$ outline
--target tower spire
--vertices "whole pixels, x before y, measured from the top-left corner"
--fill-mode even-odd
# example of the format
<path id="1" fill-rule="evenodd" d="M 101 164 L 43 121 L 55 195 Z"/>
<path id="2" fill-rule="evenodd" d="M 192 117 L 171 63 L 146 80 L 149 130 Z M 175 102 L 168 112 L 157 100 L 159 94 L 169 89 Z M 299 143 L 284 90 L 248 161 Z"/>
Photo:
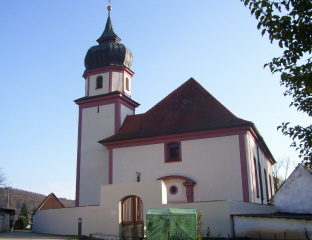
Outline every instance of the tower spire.
<path id="1" fill-rule="evenodd" d="M 108 13 L 108 17 L 110 17 L 110 12 L 112 9 L 111 4 L 111 0 L 108 0 L 108 8 L 107 6 Z"/>
<path id="2" fill-rule="evenodd" d="M 117 42 L 121 41 L 121 40 L 118 36 L 114 31 L 110 17 L 110 12 L 112 9 L 111 5 L 111 1 L 109 0 L 108 1 L 109 4 L 107 8 L 108 12 L 108 16 L 106 24 L 104 31 L 100 37 L 101 38 L 97 39 L 97 43 L 98 41 L 99 43 L 105 40 L 115 40 Z"/>
<path id="3" fill-rule="evenodd" d="M 93 69 L 96 69 L 108 66 L 115 66 L 119 67 L 126 68 L 131 71 L 130 67 L 132 63 L 132 54 L 129 49 L 126 48 L 123 44 L 119 43 L 121 40 L 115 32 L 113 28 L 112 22 L 110 16 L 110 12 L 112 8 L 109 0 L 109 4 L 107 8 L 108 12 L 108 15 L 106 23 L 105 28 L 101 35 L 97 40 L 99 44 L 90 48 L 87 53 L 85 59 L 85 65 L 86 71 Z"/>

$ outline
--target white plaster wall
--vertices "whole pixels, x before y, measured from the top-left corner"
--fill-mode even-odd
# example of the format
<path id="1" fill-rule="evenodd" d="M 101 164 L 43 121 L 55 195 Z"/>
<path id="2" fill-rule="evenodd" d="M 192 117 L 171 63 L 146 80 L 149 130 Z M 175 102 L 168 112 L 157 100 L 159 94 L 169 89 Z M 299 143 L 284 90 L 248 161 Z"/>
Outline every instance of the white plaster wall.
<path id="1" fill-rule="evenodd" d="M 122 89 L 123 91 L 123 74 L 118 72 L 112 72 L 112 91 L 116 91 L 123 92 Z"/>
<path id="2" fill-rule="evenodd" d="M 259 204 L 249 203 L 234 201 L 229 201 L 230 207 L 231 209 L 230 214 L 247 214 L 266 213 L 272 213 L 276 212 L 276 208 L 274 206 L 270 205 Z"/>
<path id="3" fill-rule="evenodd" d="M 88 96 L 88 81 L 89 81 L 87 77 L 85 80 L 85 96 Z"/>
<path id="4" fill-rule="evenodd" d="M 103 73 L 95 75 L 91 75 L 89 80 L 90 82 L 89 96 L 93 96 L 108 93 L 109 91 L 109 73 L 107 72 L 105 73 Z M 102 76 L 103 78 L 103 87 L 98 89 L 96 89 L 96 79 L 98 76 Z"/>
<path id="5" fill-rule="evenodd" d="M 182 142 L 182 158 L 187 162 L 185 168 L 183 167 L 185 173 L 193 180 L 198 183 L 194 187 L 194 201 L 226 200 L 236 200 L 241 201 L 243 200 L 242 187 L 242 179 L 238 136 L 232 136 L 195 140 Z"/>
<path id="6" fill-rule="evenodd" d="M 258 164 L 257 145 L 254 139 L 251 135 L 248 134 L 247 137 L 247 141 L 246 141 L 248 145 L 246 149 L 247 149 L 246 155 L 248 161 L 247 161 L 249 172 L 248 180 L 249 184 L 253 188 L 250 188 L 249 196 L 251 201 L 255 203 L 261 203 L 261 188 L 260 184 Z M 271 164 L 261 150 L 260 146 L 259 148 L 259 158 L 261 167 L 260 172 L 262 180 L 263 198 L 263 203 L 266 204 L 270 198 L 274 195 L 274 188 L 272 170 L 272 166 Z M 257 177 L 255 180 L 254 171 L 254 157 L 255 157 L 257 164 Z M 259 191 L 259 193 L 260 197 L 257 197 L 256 188 L 256 181 L 258 181 Z M 267 175 L 267 187 L 266 185 L 264 173 L 264 169 L 266 169 Z M 268 188 L 268 193 L 269 197 L 267 200 L 266 192 L 266 188 Z M 271 185 L 272 187 L 272 195 L 271 192 Z M 271 180 L 271 184 L 270 186 L 270 182 Z"/>
<path id="7" fill-rule="evenodd" d="M 160 177 L 159 174 L 164 166 L 160 161 L 164 162 L 163 144 L 154 144 L 152 145 L 148 145 L 132 147 L 113 149 L 113 183 L 115 184 L 136 182 L 137 180 L 136 172 L 141 172 L 141 182 L 150 182 L 154 181 Z"/>
<path id="8" fill-rule="evenodd" d="M 179 179 L 171 179 L 166 181 L 165 182 L 166 186 L 168 203 L 186 202 L 187 202 L 186 191 L 186 187 L 182 184 L 186 181 Z M 169 190 L 171 186 L 176 186 L 178 190 L 176 194 L 172 194 Z"/>
<path id="9" fill-rule="evenodd" d="M 164 176 L 173 175 L 178 175 L 187 177 L 198 183 L 194 187 L 194 201 L 199 201 L 222 200 L 229 199 L 243 201 L 242 192 L 242 186 L 239 149 L 238 136 L 223 137 L 186 141 L 181 141 L 182 162 L 164 163 L 164 144 L 156 144 L 132 147 L 114 149 L 113 156 L 113 184 L 136 182 L 136 171 L 141 172 L 141 181 L 146 182 L 150 182 Z"/>
<path id="10" fill-rule="evenodd" d="M 279 212 L 283 212 L 305 214 L 312 214 L 312 193 L 311 189 L 312 177 L 312 173 L 301 165 L 298 165 L 294 171 L 291 174 L 286 181 L 275 195 L 272 200 L 272 204 L 274 204 Z"/>
<path id="11" fill-rule="evenodd" d="M 78 218 L 82 218 L 82 234 L 87 235 L 99 232 L 107 234 L 119 235 L 121 218 L 120 213 L 120 202 L 125 196 L 134 195 L 138 196 L 143 200 L 144 208 L 144 217 L 148 209 L 154 206 L 157 207 L 162 207 L 166 202 L 166 193 L 164 185 L 162 181 L 156 181 L 152 183 L 142 183 L 126 184 L 101 186 L 101 206 L 92 206 L 44 210 L 36 212 L 33 226 L 34 232 L 51 234 L 72 235 L 77 235 L 78 231 Z"/>
<path id="12" fill-rule="evenodd" d="M 259 178 L 259 171 L 256 177 L 255 175 L 254 156 L 257 162 L 257 154 L 255 150 L 256 145 L 254 140 L 248 133 L 246 136 L 245 134 L 246 144 L 246 154 L 248 170 L 248 184 L 250 187 L 249 196 L 250 202 L 257 203 L 261 203 L 260 194 L 260 182 L 258 178 Z M 259 194 L 260 195 L 258 195 L 256 186 L 258 181 Z M 258 170 L 258 164 L 257 166 L 257 172 Z"/>
<path id="13" fill-rule="evenodd" d="M 230 214 L 257 213 L 272 213 L 276 210 L 274 206 L 255 204 L 233 201 L 215 201 L 205 202 L 183 203 L 167 203 L 161 199 L 167 199 L 165 188 L 166 188 L 162 181 L 151 182 L 129 183 L 124 184 L 101 186 L 102 198 L 101 205 L 105 206 L 107 212 L 116 211 L 116 203 L 125 197 L 131 195 L 136 195 L 142 199 L 144 207 L 143 216 L 144 214 L 144 222 L 146 222 L 146 214 L 148 209 L 153 208 L 194 208 L 201 211 L 204 217 L 203 221 L 202 230 L 206 231 L 209 226 L 211 233 L 215 236 L 227 237 L 228 234 L 232 235 L 232 223 Z M 119 218 L 111 219 L 108 228 L 113 230 L 116 225 L 114 222 L 122 220 L 120 215 Z M 163 198 L 159 195 L 162 194 Z"/>
<path id="14" fill-rule="evenodd" d="M 121 105 L 121 112 L 120 117 L 121 117 L 120 121 L 121 119 L 121 124 L 123 123 L 127 115 L 133 115 L 134 113 L 134 111 L 133 111 L 127 107 L 126 107 L 123 105 Z"/>
<path id="15" fill-rule="evenodd" d="M 143 208 L 144 222 L 146 222 L 146 214 L 148 209 L 153 208 L 194 208 L 201 211 L 204 217 L 203 221 L 202 230 L 206 231 L 208 226 L 214 236 L 226 237 L 232 234 L 232 224 L 230 214 L 262 212 L 274 212 L 274 207 L 265 205 L 251 204 L 242 202 L 228 201 L 219 201 L 173 204 L 166 204 L 167 195 L 163 181 L 156 181 L 152 182 L 143 182 L 101 186 L 101 206 L 93 206 L 45 210 L 36 212 L 34 219 L 34 231 L 40 233 L 71 235 L 77 235 L 78 227 L 78 218 L 82 218 L 82 235 L 88 235 L 91 233 L 101 232 L 101 233 L 118 235 L 120 231 L 121 215 L 120 207 L 122 198 L 131 195 L 139 196 L 143 202 Z"/>
<path id="16" fill-rule="evenodd" d="M 287 231 L 305 231 L 305 229 L 308 231 L 312 231 L 312 221 L 304 220 L 293 219 L 277 218 L 268 218 L 252 217 L 234 216 L 234 225 L 235 233 L 252 232 L 252 231 L 272 233 L 277 233 Z"/>
<path id="17" fill-rule="evenodd" d="M 108 157 L 107 150 L 105 147 L 98 143 L 98 141 L 113 134 L 114 126 L 114 104 L 99 106 L 99 112 L 97 112 L 97 107 L 83 109 L 82 116 L 82 125 L 81 148 L 81 163 L 80 170 L 81 168 L 80 181 L 80 205 L 98 205 L 100 200 L 100 185 L 107 184 L 108 182 L 108 173 L 107 169 Z"/>
<path id="18" fill-rule="evenodd" d="M 251 140 L 247 133 L 244 136 L 245 141 L 246 157 L 246 161 L 248 177 L 249 195 L 249 201 L 253 203 L 256 203 L 257 196 L 256 189 L 256 180 L 254 172 L 254 165 L 253 161 L 252 150 L 250 147 L 250 140 Z"/>

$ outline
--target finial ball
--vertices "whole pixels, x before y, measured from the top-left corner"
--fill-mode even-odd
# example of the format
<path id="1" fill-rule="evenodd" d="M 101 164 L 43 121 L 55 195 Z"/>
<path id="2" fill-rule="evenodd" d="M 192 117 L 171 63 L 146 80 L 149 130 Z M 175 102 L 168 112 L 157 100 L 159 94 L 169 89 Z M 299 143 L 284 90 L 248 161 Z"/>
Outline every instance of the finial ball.
<path id="1" fill-rule="evenodd" d="M 112 10 L 112 8 L 113 7 L 109 6 L 108 5 L 107 10 L 111 11 L 109 10 Z"/>

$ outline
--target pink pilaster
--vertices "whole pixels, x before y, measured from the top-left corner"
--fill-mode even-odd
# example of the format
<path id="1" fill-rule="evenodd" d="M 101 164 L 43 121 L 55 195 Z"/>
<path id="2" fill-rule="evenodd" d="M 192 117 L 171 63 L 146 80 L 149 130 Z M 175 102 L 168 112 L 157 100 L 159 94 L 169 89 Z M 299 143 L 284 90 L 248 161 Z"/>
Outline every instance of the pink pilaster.
<path id="1" fill-rule="evenodd" d="M 249 202 L 249 193 L 248 180 L 247 161 L 246 152 L 245 139 L 244 135 L 245 136 L 244 132 L 243 132 L 239 134 L 239 146 L 240 152 L 241 170 L 242 187 L 243 197 L 243 201 L 245 202 Z"/>

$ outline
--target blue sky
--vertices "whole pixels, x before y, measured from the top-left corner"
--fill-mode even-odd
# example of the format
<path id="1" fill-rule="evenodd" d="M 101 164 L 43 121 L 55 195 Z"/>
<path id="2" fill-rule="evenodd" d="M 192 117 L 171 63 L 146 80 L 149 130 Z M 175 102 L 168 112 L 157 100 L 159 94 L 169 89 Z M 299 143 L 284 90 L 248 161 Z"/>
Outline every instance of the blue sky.
<path id="1" fill-rule="evenodd" d="M 96 40 L 104 29 L 107 16 L 107 0 L 0 0 L 0 25 L 1 29 L 0 48 L 0 85 L 2 92 L 0 96 L 1 136 L 0 166 L 6 174 L 10 187 L 46 194 L 53 192 L 59 197 L 74 199 L 77 143 L 78 106 L 72 101 L 84 96 L 84 57 L 90 47 L 97 44 Z M 263 38 L 256 27 L 257 22 L 240 0 L 198 0 L 194 1 L 180 0 L 161 1 L 151 0 L 112 0 L 112 8 L 111 17 L 115 31 L 122 40 L 121 42 L 133 52 L 134 60 L 131 68 L 135 73 L 132 85 L 132 99 L 141 104 L 136 113 L 143 113 L 191 77 L 195 79 L 235 115 L 246 120 L 254 122 L 265 140 L 276 160 L 288 157 L 298 163 L 297 153 L 289 146 L 291 141 L 275 129 L 284 121 L 289 121 L 294 124 L 310 125 L 309 118 L 289 107 L 290 99 L 283 96 L 284 87 L 279 86 L 279 74 L 272 75 L 268 69 L 263 69 L 264 63 L 281 54 L 281 49 L 275 44 L 271 44 L 266 34 Z"/>

